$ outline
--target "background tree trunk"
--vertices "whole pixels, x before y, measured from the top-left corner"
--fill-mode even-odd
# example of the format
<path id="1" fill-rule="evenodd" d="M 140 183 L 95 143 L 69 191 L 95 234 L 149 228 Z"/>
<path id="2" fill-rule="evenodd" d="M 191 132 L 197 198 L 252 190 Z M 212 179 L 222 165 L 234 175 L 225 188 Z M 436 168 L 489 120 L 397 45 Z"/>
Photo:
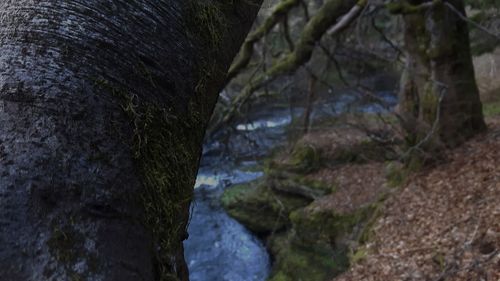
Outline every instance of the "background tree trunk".
<path id="1" fill-rule="evenodd" d="M 41 1 L 21 0 L 0 1 L 0 277 L 4 281 L 45 280 L 188 280 L 187 271 L 183 258 L 182 241 L 185 237 L 193 184 L 201 151 L 203 135 L 228 67 L 249 29 L 260 5 L 259 1 L 158 0 L 154 1 L 96 0 Z"/>
<path id="2" fill-rule="evenodd" d="M 307 98 L 306 106 L 304 114 L 304 128 L 303 133 L 306 134 L 308 133 L 311 125 L 311 117 L 313 109 L 316 96 L 316 86 L 317 78 L 314 74 L 310 74 L 309 77 L 308 93 Z"/>
<path id="3" fill-rule="evenodd" d="M 471 56 L 467 23 L 458 17 L 457 12 L 465 14 L 463 0 L 451 0 L 446 2 L 452 5 L 458 11 L 454 11 L 444 4 L 437 1 L 431 8 L 410 11 L 410 7 L 416 7 L 426 1 L 417 1 L 413 0 L 405 3 L 413 6 L 406 6 L 408 13 L 404 15 L 405 31 L 406 67 L 402 78 L 398 109 L 402 123 L 408 134 L 410 144 L 415 145 L 427 138 L 426 142 L 421 148 L 431 149 L 441 145 L 454 146 L 486 128 L 483 118 L 482 107 L 474 75 L 474 71 Z M 432 132 L 432 136 L 427 136 Z"/>

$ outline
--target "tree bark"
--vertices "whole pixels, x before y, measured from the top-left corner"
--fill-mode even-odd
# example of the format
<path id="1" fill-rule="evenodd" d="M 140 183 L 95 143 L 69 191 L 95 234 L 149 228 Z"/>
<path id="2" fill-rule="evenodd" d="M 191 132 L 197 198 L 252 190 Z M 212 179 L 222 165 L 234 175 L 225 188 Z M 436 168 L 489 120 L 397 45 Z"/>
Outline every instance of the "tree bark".
<path id="1" fill-rule="evenodd" d="M 193 185 L 200 155 L 203 135 L 228 67 L 249 29 L 260 5 L 260 1 L 158 0 L 154 1 L 96 0 L 6 0 L 0 2 L 0 277 L 4 281 L 45 280 L 120 280 L 188 280 L 187 269 L 183 257 L 182 242 L 185 237 Z"/>
<path id="2" fill-rule="evenodd" d="M 398 110 L 403 126 L 406 130 L 411 145 L 421 144 L 423 149 L 432 149 L 437 147 L 458 145 L 468 138 L 479 132 L 483 131 L 486 127 L 483 119 L 482 108 L 474 75 L 474 70 L 471 57 L 467 23 L 460 19 L 457 13 L 439 1 L 414 1 L 405 1 L 397 10 L 404 13 L 405 31 L 406 65 L 401 83 Z M 446 2 L 454 6 L 460 13 L 465 14 L 463 0 L 451 0 Z"/>

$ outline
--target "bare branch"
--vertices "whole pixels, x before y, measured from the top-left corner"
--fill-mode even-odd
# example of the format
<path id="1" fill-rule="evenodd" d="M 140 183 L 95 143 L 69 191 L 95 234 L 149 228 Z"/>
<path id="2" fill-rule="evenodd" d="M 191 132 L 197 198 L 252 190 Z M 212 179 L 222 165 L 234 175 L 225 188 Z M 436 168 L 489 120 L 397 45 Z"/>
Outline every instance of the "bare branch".
<path id="1" fill-rule="evenodd" d="M 407 2 L 406 1 L 396 2 L 386 4 L 386 6 L 391 13 L 396 14 L 401 14 L 405 15 L 408 14 L 412 14 L 424 12 L 430 8 L 442 3 L 442 0 L 433 0 L 431 1 L 422 3 L 418 5 L 414 5 Z"/>
<path id="2" fill-rule="evenodd" d="M 413 151 L 418 150 L 422 152 L 421 147 L 429 142 L 433 136 L 435 136 L 439 128 L 440 119 L 442 102 L 448 88 L 448 85 L 438 81 L 433 80 L 434 84 L 441 89 L 439 95 L 436 111 L 436 116 L 431 128 L 424 138 L 414 146 L 408 149 L 399 159 L 405 160 L 409 156 L 410 156 Z"/>
<path id="3" fill-rule="evenodd" d="M 267 71 L 244 88 L 241 95 L 236 98 L 234 105 L 226 115 L 224 119 L 225 123 L 230 121 L 238 110 L 251 96 L 254 92 L 283 75 L 291 73 L 307 62 L 308 62 L 317 43 L 327 31 L 333 37 L 348 27 L 357 17 L 363 9 L 367 2 L 366 0 L 328 0 L 308 22 L 302 32 L 294 51 L 285 56 L 276 63 Z"/>
<path id="4" fill-rule="evenodd" d="M 471 24 L 475 27 L 488 34 L 500 40 L 500 36 L 496 34 L 479 24 L 474 21 L 471 20 L 464 15 L 459 11 L 451 4 L 447 2 L 446 2 L 443 4 L 455 13 L 464 21 Z"/>
<path id="5" fill-rule="evenodd" d="M 275 7 L 271 15 L 267 18 L 263 24 L 250 34 L 248 36 L 244 43 L 238 56 L 235 61 L 231 66 L 228 72 L 226 83 L 227 83 L 239 74 L 239 72 L 247 66 L 253 54 L 254 50 L 254 44 L 270 32 L 278 23 L 282 21 L 283 17 L 287 15 L 290 10 L 300 4 L 299 0 L 282 0 L 282 2 Z"/>
<path id="6" fill-rule="evenodd" d="M 288 19 L 288 17 L 289 16 L 285 15 L 282 21 L 283 33 L 285 39 L 289 47 L 289 50 L 292 51 L 294 50 L 295 46 L 290 34 Z"/>

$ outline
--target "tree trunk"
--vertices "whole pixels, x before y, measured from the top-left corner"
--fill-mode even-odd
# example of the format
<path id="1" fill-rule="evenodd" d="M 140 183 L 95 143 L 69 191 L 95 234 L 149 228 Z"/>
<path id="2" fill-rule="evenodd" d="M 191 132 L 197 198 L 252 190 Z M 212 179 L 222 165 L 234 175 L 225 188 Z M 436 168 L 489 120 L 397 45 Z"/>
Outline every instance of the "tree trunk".
<path id="1" fill-rule="evenodd" d="M 181 242 L 185 239 L 192 189 L 200 155 L 203 135 L 228 67 L 250 27 L 261 1 L 158 0 L 154 1 L 96 0 L 5 0 L 0 3 L 0 277 L 4 281 L 45 280 L 135 280 L 188 280 Z"/>
<path id="2" fill-rule="evenodd" d="M 457 13 L 465 14 L 463 1 L 459 0 L 446 1 L 447 5 L 437 1 L 432 2 L 432 6 L 422 9 L 416 8 L 426 1 L 413 1 L 405 2 L 405 8 L 397 11 L 404 13 L 405 28 L 406 66 L 401 83 L 398 110 L 403 126 L 408 134 L 409 145 L 420 145 L 419 149 L 430 150 L 444 146 L 455 146 L 477 133 L 483 131 L 486 127 L 483 119 L 482 108 L 474 75 L 474 71 L 470 51 L 468 29 L 467 23 L 460 18 Z M 454 6 L 455 11 L 446 5 Z"/>

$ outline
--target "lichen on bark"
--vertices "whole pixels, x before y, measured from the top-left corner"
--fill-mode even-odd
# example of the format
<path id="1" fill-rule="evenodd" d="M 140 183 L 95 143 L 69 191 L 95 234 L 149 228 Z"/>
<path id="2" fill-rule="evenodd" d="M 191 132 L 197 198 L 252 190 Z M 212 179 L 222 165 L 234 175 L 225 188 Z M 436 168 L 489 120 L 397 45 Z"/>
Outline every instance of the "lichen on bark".
<path id="1" fill-rule="evenodd" d="M 465 14 L 463 1 L 458 0 L 450 1 L 445 4 L 441 1 L 409 1 L 403 0 L 396 3 L 405 9 L 396 9 L 392 11 L 402 13 L 405 24 L 405 45 L 407 53 L 405 67 L 401 83 L 399 96 L 398 115 L 407 135 L 408 145 L 412 148 L 420 146 L 412 152 L 425 152 L 418 157 L 423 157 L 424 162 L 437 151 L 446 146 L 454 146 L 486 128 L 484 123 L 478 91 L 475 80 L 470 50 L 467 23 L 457 15 L 456 11 Z M 457 11 L 451 10 L 447 5 L 453 5 Z M 422 153 L 412 153 L 410 158 Z"/>
<path id="2" fill-rule="evenodd" d="M 30 0 L 9 0 L 2 3 L 0 13 L 5 28 L 0 29 L 0 191 L 2 221 L 0 240 L 5 241 L 0 252 L 0 275 L 7 280 L 151 280 L 188 279 L 182 251 L 193 183 L 199 158 L 204 130 L 224 80 L 223 76 L 255 17 L 259 5 L 247 6 L 245 1 L 232 1 L 234 9 L 224 11 L 224 31 L 216 50 L 201 39 L 191 37 L 185 23 L 188 2 L 184 1 L 127 1 L 123 0 L 43 1 L 34 6 Z M 206 75 L 203 66 L 217 66 L 218 70 Z"/>

